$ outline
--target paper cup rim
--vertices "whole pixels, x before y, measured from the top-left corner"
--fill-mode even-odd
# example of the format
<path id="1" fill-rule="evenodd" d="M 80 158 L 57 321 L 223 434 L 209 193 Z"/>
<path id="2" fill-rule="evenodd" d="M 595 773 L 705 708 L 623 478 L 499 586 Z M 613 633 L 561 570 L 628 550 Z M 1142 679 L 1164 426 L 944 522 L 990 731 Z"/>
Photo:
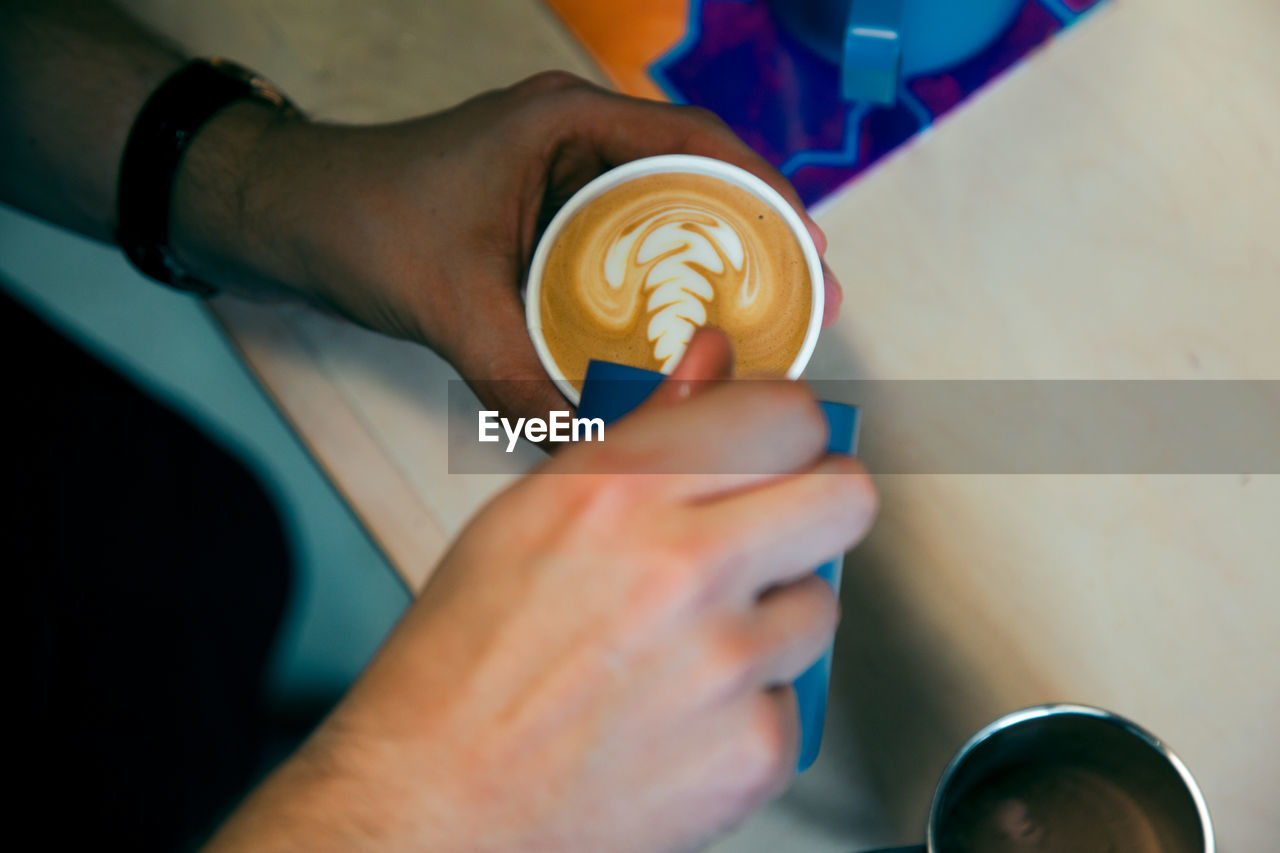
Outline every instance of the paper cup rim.
<path id="1" fill-rule="evenodd" d="M 825 289 L 821 259 L 811 236 L 797 212 L 779 192 L 751 172 L 721 160 L 696 155 L 668 154 L 634 160 L 603 173 L 578 190 L 555 214 L 539 239 L 530 267 L 524 297 L 527 329 L 541 363 L 561 393 L 576 406 L 581 395 L 564 375 L 552 355 L 542 332 L 539 299 L 546 262 L 555 240 L 580 209 L 606 192 L 631 180 L 650 175 L 669 173 L 699 174 L 721 179 L 751 193 L 769 205 L 787 224 L 801 246 L 811 283 L 811 309 L 805 336 L 800 349 L 784 376 L 798 380 L 810 360 L 816 347 L 825 307 Z"/>

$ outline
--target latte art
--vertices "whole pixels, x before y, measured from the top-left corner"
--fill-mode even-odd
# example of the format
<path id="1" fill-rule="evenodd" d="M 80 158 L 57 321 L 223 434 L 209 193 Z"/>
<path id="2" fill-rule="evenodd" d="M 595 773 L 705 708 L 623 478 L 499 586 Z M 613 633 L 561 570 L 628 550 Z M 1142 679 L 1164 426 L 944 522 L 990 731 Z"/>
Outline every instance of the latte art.
<path id="1" fill-rule="evenodd" d="M 803 251 L 784 220 L 763 201 L 730 183 L 703 175 L 674 173 L 641 177 L 614 188 L 583 207 L 561 233 L 549 255 L 542 282 L 539 308 L 543 334 L 556 363 L 575 386 L 584 374 L 587 360 L 597 357 L 669 373 L 679 361 L 697 328 L 710 323 L 724 329 L 734 341 L 739 372 L 785 373 L 803 345 L 812 304 L 811 284 Z"/>
<path id="2" fill-rule="evenodd" d="M 710 209 L 687 206 L 661 205 L 653 213 L 642 213 L 612 238 L 612 243 L 604 257 L 602 275 L 609 288 L 592 287 L 585 279 L 578 282 L 579 297 L 602 324 L 618 329 L 630 324 L 634 312 L 642 307 L 648 317 L 647 336 L 653 347 L 653 356 L 665 373 L 675 366 L 696 329 L 707 322 L 706 306 L 718 296 L 735 300 L 737 310 L 749 310 L 760 290 L 750 244 Z"/>

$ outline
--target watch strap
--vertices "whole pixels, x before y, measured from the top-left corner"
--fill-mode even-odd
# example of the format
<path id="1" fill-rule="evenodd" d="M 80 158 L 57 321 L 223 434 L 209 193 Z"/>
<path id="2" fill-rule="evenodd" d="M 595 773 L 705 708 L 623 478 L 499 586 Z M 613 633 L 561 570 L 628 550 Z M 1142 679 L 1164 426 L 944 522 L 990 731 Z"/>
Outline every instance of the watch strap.
<path id="1" fill-rule="evenodd" d="M 169 224 L 175 179 L 185 153 L 201 128 L 215 115 L 233 102 L 249 98 L 261 100 L 280 108 L 292 110 L 292 104 L 262 79 L 233 63 L 219 59 L 193 59 L 166 79 L 149 97 L 131 128 L 121 163 L 117 195 L 117 241 L 131 261 L 145 275 L 176 288 L 206 296 L 216 292 L 212 286 L 189 275 L 175 257 L 169 245 Z"/>

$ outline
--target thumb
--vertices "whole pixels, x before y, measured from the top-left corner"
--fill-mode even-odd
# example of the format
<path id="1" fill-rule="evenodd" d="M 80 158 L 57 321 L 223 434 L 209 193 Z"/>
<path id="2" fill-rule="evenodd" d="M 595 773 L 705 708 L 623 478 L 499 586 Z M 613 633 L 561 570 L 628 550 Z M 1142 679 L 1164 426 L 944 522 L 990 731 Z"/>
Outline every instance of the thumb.
<path id="1" fill-rule="evenodd" d="M 704 327 L 696 330 L 677 366 L 654 394 L 651 401 L 661 405 L 686 400 L 732 377 L 734 369 L 734 359 L 732 343 L 726 333 L 716 327 Z"/>

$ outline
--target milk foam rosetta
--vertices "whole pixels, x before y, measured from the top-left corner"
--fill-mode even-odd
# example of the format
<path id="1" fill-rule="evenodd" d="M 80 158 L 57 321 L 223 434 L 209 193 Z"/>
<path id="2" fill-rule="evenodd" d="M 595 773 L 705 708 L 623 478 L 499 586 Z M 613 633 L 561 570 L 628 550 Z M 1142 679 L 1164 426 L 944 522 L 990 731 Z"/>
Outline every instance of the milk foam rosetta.
<path id="1" fill-rule="evenodd" d="M 612 189 L 583 207 L 564 229 L 550 251 L 542 279 L 539 310 L 544 340 L 562 373 L 577 386 L 590 359 L 599 358 L 665 372 L 676 367 L 696 328 L 710 323 L 725 330 L 734 342 L 738 372 L 784 374 L 801 350 L 808 327 L 813 294 L 803 249 L 785 221 L 767 204 L 750 193 L 719 179 L 697 174 L 667 173 L 637 178 Z"/>

